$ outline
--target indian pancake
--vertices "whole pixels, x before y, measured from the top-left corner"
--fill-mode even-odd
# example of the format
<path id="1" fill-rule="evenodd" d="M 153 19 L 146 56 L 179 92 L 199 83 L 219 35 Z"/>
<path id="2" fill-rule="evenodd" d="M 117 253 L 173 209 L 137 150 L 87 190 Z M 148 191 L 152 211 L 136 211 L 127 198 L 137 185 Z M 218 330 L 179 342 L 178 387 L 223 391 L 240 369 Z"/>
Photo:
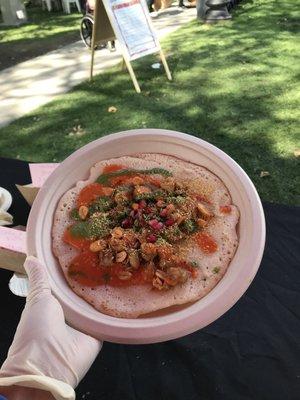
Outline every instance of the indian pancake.
<path id="1" fill-rule="evenodd" d="M 52 246 L 68 284 L 75 293 L 101 312 L 116 317 L 133 318 L 172 306 L 193 302 L 207 295 L 223 277 L 238 246 L 237 224 L 239 219 L 239 210 L 232 204 L 231 195 L 223 182 L 206 168 L 168 155 L 144 153 L 97 162 L 91 169 L 89 179 L 79 182 L 62 196 L 57 206 L 53 221 L 52 234 Z"/>

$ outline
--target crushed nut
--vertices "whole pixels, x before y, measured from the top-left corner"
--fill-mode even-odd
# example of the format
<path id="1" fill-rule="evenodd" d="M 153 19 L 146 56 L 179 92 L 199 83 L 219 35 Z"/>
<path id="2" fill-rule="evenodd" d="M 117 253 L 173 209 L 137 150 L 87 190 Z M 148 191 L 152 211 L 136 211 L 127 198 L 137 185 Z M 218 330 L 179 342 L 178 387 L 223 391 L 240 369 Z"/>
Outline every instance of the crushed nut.
<path id="1" fill-rule="evenodd" d="M 159 290 L 165 290 L 169 289 L 169 287 L 163 280 L 156 276 L 156 277 L 153 278 L 152 283 L 153 287 Z"/>
<path id="2" fill-rule="evenodd" d="M 87 206 L 82 205 L 82 206 L 79 207 L 78 214 L 80 218 L 80 219 L 85 220 L 88 214 L 89 210 Z"/>
<path id="3" fill-rule="evenodd" d="M 118 278 L 121 280 L 128 280 L 132 277 L 132 273 L 129 271 L 123 271 L 118 274 Z"/>
<path id="4" fill-rule="evenodd" d="M 140 265 L 140 261 L 139 259 L 138 252 L 136 251 L 132 251 L 129 255 L 129 262 L 132 268 L 134 269 L 138 269 Z"/>
<path id="5" fill-rule="evenodd" d="M 118 253 L 117 252 L 115 259 L 117 263 L 122 263 L 127 258 L 127 254 L 126 251 L 122 251 Z"/>
<path id="6" fill-rule="evenodd" d="M 201 215 L 203 219 L 207 220 L 211 218 L 212 218 L 213 215 L 209 212 L 209 211 L 203 204 L 199 203 L 197 204 L 197 208 Z"/>
<path id="7" fill-rule="evenodd" d="M 179 226 L 185 219 L 186 218 L 179 213 L 174 213 L 171 215 L 172 217 Z"/>
<path id="8" fill-rule="evenodd" d="M 176 267 L 172 267 L 168 269 L 167 274 L 168 272 L 168 277 L 172 279 L 174 281 L 176 281 L 175 285 L 178 283 L 183 283 L 187 281 L 189 275 L 188 271 L 182 268 Z"/>
<path id="9" fill-rule="evenodd" d="M 174 191 L 175 187 L 175 179 L 171 177 L 167 177 L 164 181 L 161 182 L 161 188 L 169 192 L 170 192 Z"/>
<path id="10" fill-rule="evenodd" d="M 132 183 L 135 185 L 142 185 L 144 183 L 144 179 L 138 176 L 137 176 L 132 179 Z"/>
<path id="11" fill-rule="evenodd" d="M 134 197 L 144 194 L 151 193 L 151 189 L 145 186 L 136 186 L 133 193 Z"/>
<path id="12" fill-rule="evenodd" d="M 142 243 L 141 248 L 141 253 L 142 257 L 145 261 L 149 261 L 153 259 L 156 256 L 157 252 L 157 246 L 152 243 Z"/>
<path id="13" fill-rule="evenodd" d="M 101 264 L 101 265 L 105 266 L 109 266 L 113 264 L 114 257 L 113 252 L 109 249 L 105 249 L 103 252 L 99 253 L 99 260 Z"/>
<path id="14" fill-rule="evenodd" d="M 125 249 L 126 247 L 124 240 L 122 239 L 112 237 L 109 241 L 109 244 L 112 249 L 117 252 L 119 252 Z"/>
<path id="15" fill-rule="evenodd" d="M 169 215 L 174 212 L 176 208 L 175 208 L 174 204 L 170 204 L 166 207 L 166 211 L 167 215 Z"/>
<path id="16" fill-rule="evenodd" d="M 107 245 L 105 240 L 101 239 L 96 241 L 95 241 L 90 244 L 90 251 L 95 252 L 103 251 L 106 247 Z"/>
<path id="17" fill-rule="evenodd" d="M 117 227 L 113 229 L 111 233 L 112 237 L 119 239 L 123 237 L 124 232 L 122 228 L 121 227 Z"/>
<path id="18" fill-rule="evenodd" d="M 129 193 L 125 191 L 120 191 L 115 194 L 114 199 L 116 203 L 121 204 L 128 201 L 129 199 L 130 201 L 130 193 Z"/>
<path id="19" fill-rule="evenodd" d="M 208 221 L 200 218 L 200 219 L 197 220 L 197 224 L 200 228 L 204 228 L 208 223 Z"/>

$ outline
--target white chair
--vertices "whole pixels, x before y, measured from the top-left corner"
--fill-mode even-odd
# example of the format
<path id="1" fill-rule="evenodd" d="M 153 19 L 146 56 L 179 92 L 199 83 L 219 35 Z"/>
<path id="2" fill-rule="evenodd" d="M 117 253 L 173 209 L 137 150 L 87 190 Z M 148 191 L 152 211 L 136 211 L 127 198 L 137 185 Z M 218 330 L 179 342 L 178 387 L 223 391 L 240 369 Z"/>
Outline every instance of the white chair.
<path id="1" fill-rule="evenodd" d="M 62 5 L 64 9 L 65 12 L 69 14 L 70 14 L 71 10 L 70 12 L 70 5 L 71 3 L 75 3 L 77 7 L 79 13 L 80 11 L 81 13 L 81 9 L 80 5 L 79 0 L 62 0 Z"/>

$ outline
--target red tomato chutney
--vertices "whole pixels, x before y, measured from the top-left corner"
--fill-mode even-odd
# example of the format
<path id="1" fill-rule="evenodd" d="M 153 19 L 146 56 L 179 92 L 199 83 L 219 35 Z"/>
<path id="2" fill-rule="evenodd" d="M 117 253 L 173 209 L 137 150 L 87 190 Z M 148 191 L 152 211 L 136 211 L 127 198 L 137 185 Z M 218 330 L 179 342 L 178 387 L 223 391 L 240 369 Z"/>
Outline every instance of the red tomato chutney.
<path id="1" fill-rule="evenodd" d="M 215 252 L 218 248 L 218 246 L 214 239 L 207 233 L 203 232 L 198 232 L 200 233 L 195 234 L 195 240 L 198 245 L 204 253 L 208 253 L 210 254 Z"/>
<path id="2" fill-rule="evenodd" d="M 225 206 L 220 206 L 220 212 L 226 214 L 232 213 L 231 212 L 231 206 L 229 205 Z"/>
<path id="3" fill-rule="evenodd" d="M 130 279 L 124 280 L 119 278 L 120 274 L 124 273 L 124 270 L 120 264 L 115 263 L 107 267 L 99 265 L 99 259 L 96 253 L 89 251 L 82 252 L 73 259 L 69 267 L 68 272 L 69 276 L 73 278 L 77 283 L 90 287 L 108 284 L 112 286 L 123 287 L 140 284 L 151 283 L 152 279 L 147 272 L 145 268 L 141 268 L 137 271 L 134 271 Z"/>
<path id="4" fill-rule="evenodd" d="M 63 236 L 63 240 L 65 243 L 70 245 L 77 249 L 82 250 L 80 251 L 88 250 L 92 241 L 86 238 L 82 237 L 77 237 L 71 234 L 69 227 L 65 231 Z"/>
<path id="5" fill-rule="evenodd" d="M 151 284 L 160 290 L 182 283 L 188 275 L 194 279 L 198 276 L 196 262 L 187 263 L 178 256 L 171 266 L 167 268 L 165 274 L 172 274 L 172 266 L 176 283 L 166 284 L 162 276 L 160 282 L 153 282 L 158 279 L 154 273 L 159 267 L 158 262 L 167 257 L 160 254 L 156 242 L 159 238 L 167 244 L 167 248 L 171 250 L 170 257 L 175 260 L 176 252 L 173 247 L 178 235 L 184 239 L 191 235 L 205 253 L 212 253 L 216 251 L 218 246 L 212 237 L 201 231 L 196 233 L 197 225 L 194 215 L 197 211 L 197 201 L 193 203 L 185 224 L 173 226 L 175 221 L 171 225 L 168 212 L 173 201 L 172 211 L 180 211 L 180 205 L 188 195 L 174 192 L 170 197 L 170 191 L 162 188 L 161 182 L 167 177 L 169 185 L 173 175 L 168 171 L 160 168 L 149 170 L 128 170 L 119 164 L 106 166 L 96 182 L 88 185 L 81 190 L 76 201 L 76 208 L 70 212 L 74 223 L 65 230 L 62 241 L 81 251 L 70 263 L 68 270 L 69 276 L 81 285 L 91 287 L 103 285 L 122 287 L 144 284 Z M 149 268 L 147 251 L 155 251 L 157 264 Z M 108 265 L 101 265 L 102 261 L 101 254 L 106 251 L 110 252 L 112 262 Z M 120 202 L 116 195 L 119 185 L 128 195 L 124 203 Z M 135 268 L 129 256 L 132 252 L 136 252 L 138 264 Z M 122 252 L 126 254 L 123 262 L 114 261 Z M 120 236 L 112 237 L 115 229 L 119 230 Z M 117 246 L 115 240 L 123 241 L 123 245 Z M 99 244 L 100 248 L 96 250 L 92 245 Z M 167 240 L 160 236 L 165 231 Z M 143 239 L 138 235 L 144 230 Z M 173 177 L 173 189 L 177 188 Z M 162 175 L 161 179 L 152 175 Z M 143 244 L 149 248 L 143 250 Z M 142 178 L 142 182 L 139 181 L 136 177 Z M 85 213 L 80 213 L 85 207 Z M 130 220 L 130 225 L 124 223 Z M 184 274 L 182 270 L 190 272 Z M 175 201 L 178 195 L 179 202 Z M 143 193 L 145 197 L 139 198 Z"/>

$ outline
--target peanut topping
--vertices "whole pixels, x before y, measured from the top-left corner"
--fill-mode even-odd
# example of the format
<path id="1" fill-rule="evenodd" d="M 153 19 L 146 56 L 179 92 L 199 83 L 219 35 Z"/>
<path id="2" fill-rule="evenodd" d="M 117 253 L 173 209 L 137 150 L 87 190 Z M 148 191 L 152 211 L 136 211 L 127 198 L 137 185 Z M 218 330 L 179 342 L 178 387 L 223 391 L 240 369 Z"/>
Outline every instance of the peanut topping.
<path id="1" fill-rule="evenodd" d="M 106 241 L 102 239 L 95 241 L 94 242 L 90 244 L 90 249 L 92 252 L 96 252 L 103 251 L 107 246 Z"/>
<path id="2" fill-rule="evenodd" d="M 126 251 L 122 251 L 116 254 L 116 261 L 117 263 L 121 263 L 126 260 L 127 255 Z"/>
<path id="3" fill-rule="evenodd" d="M 88 214 L 89 210 L 87 206 L 82 205 L 82 206 L 79 207 L 78 214 L 81 220 L 85 220 Z"/>

